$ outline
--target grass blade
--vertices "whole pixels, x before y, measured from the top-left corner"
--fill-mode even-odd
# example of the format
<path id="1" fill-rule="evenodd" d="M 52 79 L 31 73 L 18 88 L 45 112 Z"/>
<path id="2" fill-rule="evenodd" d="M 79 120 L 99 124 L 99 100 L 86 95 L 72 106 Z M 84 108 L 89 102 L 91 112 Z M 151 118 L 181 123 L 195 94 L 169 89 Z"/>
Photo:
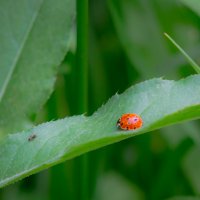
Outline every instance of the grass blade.
<path id="1" fill-rule="evenodd" d="M 175 44 L 174 45 L 182 54 L 186 59 L 188 62 L 199 75 L 200 71 L 200 68 L 198 64 L 183 50 L 170 36 L 166 33 L 163 34 L 173 43 L 171 44 Z"/>

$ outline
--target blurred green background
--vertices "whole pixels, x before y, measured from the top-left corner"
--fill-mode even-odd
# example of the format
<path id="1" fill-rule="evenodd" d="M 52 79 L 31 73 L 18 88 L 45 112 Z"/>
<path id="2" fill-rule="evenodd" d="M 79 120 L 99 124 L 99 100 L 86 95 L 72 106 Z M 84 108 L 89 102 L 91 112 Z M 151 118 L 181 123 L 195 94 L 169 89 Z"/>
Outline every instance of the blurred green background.
<path id="1" fill-rule="evenodd" d="M 164 31 L 172 36 L 194 60 L 198 62 L 200 49 L 200 18 L 193 11 L 188 9 L 180 0 L 90 0 L 89 9 L 89 76 L 88 115 L 90 115 L 100 106 L 115 93 L 120 93 L 133 84 L 155 77 L 162 77 L 166 79 L 179 79 L 195 73 L 175 47 L 163 36 Z M 199 121 L 195 121 L 165 128 L 155 132 L 138 136 L 104 148 L 88 153 L 89 161 L 88 166 L 89 174 L 88 178 L 90 199 L 97 200 L 154 200 L 169 199 L 176 196 L 180 199 L 199 199 L 191 197 L 200 197 L 200 163 L 199 154 L 200 150 Z M 45 171 L 27 178 L 0 191 L 0 199 L 5 200 L 55 200 L 65 199 L 76 200 L 80 199 L 80 170 L 82 166 L 76 158 Z M 76 74 L 74 70 L 76 42 L 76 31 L 74 27 L 71 44 L 71 48 L 59 69 L 54 92 L 37 118 L 37 123 L 61 118 L 67 115 L 72 115 L 76 114 L 77 99 L 75 98 Z"/>

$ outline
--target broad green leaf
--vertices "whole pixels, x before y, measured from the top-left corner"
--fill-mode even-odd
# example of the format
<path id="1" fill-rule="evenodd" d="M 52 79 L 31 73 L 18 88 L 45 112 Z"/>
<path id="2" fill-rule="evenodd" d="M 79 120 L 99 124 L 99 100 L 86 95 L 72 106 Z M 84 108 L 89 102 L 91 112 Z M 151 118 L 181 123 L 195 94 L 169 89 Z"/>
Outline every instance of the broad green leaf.
<path id="1" fill-rule="evenodd" d="M 0 3 L 0 60 L 0 135 L 7 133 L 19 131 L 30 126 L 30 120 L 45 102 L 53 89 L 53 85 L 55 81 L 56 67 L 60 64 L 66 53 L 69 45 L 70 34 L 73 23 L 75 12 L 75 1 L 71 0 L 60 0 L 56 1 L 50 0 L 20 0 L 16 1 L 10 0 L 2 0 Z"/>
<path id="2" fill-rule="evenodd" d="M 1 142 L 0 155 L 0 187 L 4 186 L 29 175 L 76 156 L 112 143 L 166 126 L 170 124 L 179 123 L 183 121 L 195 119 L 200 117 L 200 75 L 195 75 L 179 81 L 173 81 L 158 79 L 153 79 L 136 85 L 130 88 L 120 95 L 116 94 L 103 106 L 91 116 L 87 117 L 82 115 L 78 116 L 70 117 L 56 121 L 48 122 L 23 132 L 9 135 Z M 116 123 L 121 114 L 130 112 L 140 114 L 144 122 L 143 127 L 134 131 L 122 131 L 117 129 Z M 31 140 L 28 138 L 35 135 Z"/>
<path id="3" fill-rule="evenodd" d="M 189 7 L 200 16 L 200 1 L 198 0 L 179 0 Z"/>

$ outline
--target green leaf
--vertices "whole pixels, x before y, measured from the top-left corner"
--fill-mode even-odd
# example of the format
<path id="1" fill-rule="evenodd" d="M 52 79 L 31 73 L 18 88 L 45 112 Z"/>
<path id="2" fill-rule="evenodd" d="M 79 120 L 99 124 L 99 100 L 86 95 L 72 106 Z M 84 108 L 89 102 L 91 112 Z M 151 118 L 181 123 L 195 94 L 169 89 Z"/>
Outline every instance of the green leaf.
<path id="1" fill-rule="evenodd" d="M 200 1 L 198 0 L 179 0 L 182 2 L 187 6 L 190 8 L 200 16 Z"/>
<path id="2" fill-rule="evenodd" d="M 131 67 L 135 67 L 144 80 L 150 77 L 160 76 L 164 75 L 171 78 L 176 78 L 179 72 L 179 68 L 186 64 L 185 60 L 178 54 L 170 48 L 162 35 L 166 32 L 172 33 L 174 37 L 180 39 L 178 40 L 187 51 L 194 59 L 198 59 L 197 51 L 199 53 L 199 36 L 198 38 L 199 31 L 197 27 L 198 20 L 195 20 L 193 15 L 188 15 L 188 10 L 178 6 L 176 1 L 165 1 L 164 5 L 162 1 L 151 1 L 127 0 L 123 1 L 119 0 L 108 0 L 108 7 L 120 42 L 131 64 Z M 181 15 L 177 15 L 177 13 L 181 13 Z"/>
<path id="3" fill-rule="evenodd" d="M 174 46 L 176 46 L 176 47 L 182 54 L 186 59 L 188 62 L 193 68 L 197 73 L 200 73 L 200 68 L 196 62 L 181 48 L 167 33 L 164 33 L 165 36 L 171 41 Z"/>
<path id="4" fill-rule="evenodd" d="M 61 120 L 49 122 L 20 133 L 8 135 L 1 143 L 0 154 L 0 187 L 1 187 L 34 173 L 81 154 L 118 141 L 163 127 L 168 125 L 198 118 L 200 117 L 200 75 L 195 75 L 179 81 L 171 81 L 159 79 L 153 79 L 136 85 L 130 88 L 120 95 L 117 94 L 110 99 L 107 104 L 103 106 L 91 116 L 87 117 L 82 115 L 80 116 L 69 117 Z M 128 112 L 137 113 L 142 117 L 144 124 L 142 128 L 132 131 L 122 131 L 117 129 L 116 122 L 121 115 Z"/>
<path id="5" fill-rule="evenodd" d="M 61 62 L 65 55 L 68 49 L 71 29 L 75 13 L 75 1 L 71 0 L 60 0 L 56 1 L 50 0 L 20 0 L 16 1 L 9 0 L 5 1 L 0 1 L 0 70 L 0 135 L 7 133 L 19 131 L 30 126 L 30 121 L 47 99 L 52 91 L 55 80 L 56 68 Z"/>

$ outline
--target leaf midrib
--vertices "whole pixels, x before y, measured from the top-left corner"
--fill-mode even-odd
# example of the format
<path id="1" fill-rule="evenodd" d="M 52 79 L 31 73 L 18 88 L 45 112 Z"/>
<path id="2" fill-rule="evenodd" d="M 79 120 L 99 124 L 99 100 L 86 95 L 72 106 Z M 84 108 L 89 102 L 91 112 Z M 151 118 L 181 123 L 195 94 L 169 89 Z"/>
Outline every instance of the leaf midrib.
<path id="1" fill-rule="evenodd" d="M 45 0 L 42 0 L 39 7 L 33 16 L 30 22 L 30 25 L 28 26 L 26 34 L 24 35 L 24 39 L 23 39 L 20 47 L 19 48 L 13 61 L 13 63 L 6 78 L 4 83 L 2 87 L 2 89 L 0 93 L 0 102 L 1 102 L 8 86 L 12 76 L 15 70 L 18 62 L 20 58 L 21 54 L 22 53 L 24 48 L 29 35 L 30 35 L 31 31 L 33 28 L 36 20 L 41 9 L 42 5 L 43 5 Z"/>

